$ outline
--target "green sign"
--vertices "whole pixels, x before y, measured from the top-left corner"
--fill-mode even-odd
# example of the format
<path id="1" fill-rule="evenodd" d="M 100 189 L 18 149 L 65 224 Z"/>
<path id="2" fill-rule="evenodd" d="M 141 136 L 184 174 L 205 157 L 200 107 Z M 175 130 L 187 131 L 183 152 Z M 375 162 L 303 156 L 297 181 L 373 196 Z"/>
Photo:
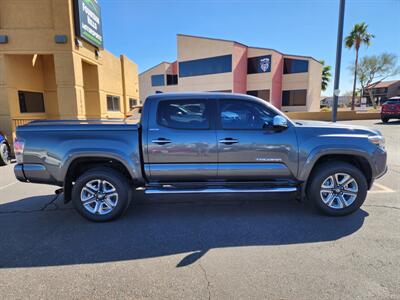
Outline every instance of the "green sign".
<path id="1" fill-rule="evenodd" d="M 76 35 L 93 45 L 100 48 L 103 48 L 103 40 L 102 29 L 101 12 L 100 7 L 97 0 L 75 0 L 74 4 L 75 16 L 75 31 Z"/>

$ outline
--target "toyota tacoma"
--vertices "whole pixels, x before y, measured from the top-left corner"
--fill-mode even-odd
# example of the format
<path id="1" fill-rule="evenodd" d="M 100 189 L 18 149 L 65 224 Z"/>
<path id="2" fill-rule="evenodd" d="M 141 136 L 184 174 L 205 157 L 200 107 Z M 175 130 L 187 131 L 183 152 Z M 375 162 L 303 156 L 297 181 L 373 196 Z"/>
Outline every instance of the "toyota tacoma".
<path id="1" fill-rule="evenodd" d="M 323 213 L 336 216 L 349 214 L 357 210 L 363 203 L 375 179 L 383 175 L 386 170 L 386 152 L 384 146 L 384 139 L 379 131 L 365 127 L 321 122 L 293 121 L 267 102 L 253 96 L 227 93 L 169 93 L 149 96 L 144 103 L 139 120 L 61 120 L 35 121 L 17 128 L 14 150 L 17 161 L 14 171 L 17 179 L 23 182 L 50 184 L 58 186 L 63 190 L 65 203 L 70 201 L 82 216 L 92 221 L 107 221 L 120 217 L 128 207 L 135 189 L 143 190 L 147 194 L 216 193 L 292 193 L 294 198 L 308 200 Z"/>

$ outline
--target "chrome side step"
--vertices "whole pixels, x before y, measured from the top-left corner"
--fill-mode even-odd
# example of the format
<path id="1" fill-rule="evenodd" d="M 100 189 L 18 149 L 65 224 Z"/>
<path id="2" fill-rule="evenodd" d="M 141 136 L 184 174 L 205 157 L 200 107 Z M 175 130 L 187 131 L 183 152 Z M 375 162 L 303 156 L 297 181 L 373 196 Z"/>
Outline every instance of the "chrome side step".
<path id="1" fill-rule="evenodd" d="M 296 192 L 298 189 L 295 187 L 282 187 L 260 188 L 206 188 L 186 189 L 169 187 L 167 188 L 145 188 L 145 194 L 177 194 L 210 193 L 281 193 Z"/>

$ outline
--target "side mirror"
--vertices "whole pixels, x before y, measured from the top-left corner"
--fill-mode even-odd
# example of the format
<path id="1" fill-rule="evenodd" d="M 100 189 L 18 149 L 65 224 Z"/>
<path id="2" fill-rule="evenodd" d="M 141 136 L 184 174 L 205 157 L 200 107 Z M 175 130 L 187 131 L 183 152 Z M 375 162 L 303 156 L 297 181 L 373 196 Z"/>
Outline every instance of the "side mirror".
<path id="1" fill-rule="evenodd" d="M 284 129 L 288 127 L 286 118 L 285 118 L 280 115 L 276 115 L 273 119 L 273 127 L 277 129 Z"/>

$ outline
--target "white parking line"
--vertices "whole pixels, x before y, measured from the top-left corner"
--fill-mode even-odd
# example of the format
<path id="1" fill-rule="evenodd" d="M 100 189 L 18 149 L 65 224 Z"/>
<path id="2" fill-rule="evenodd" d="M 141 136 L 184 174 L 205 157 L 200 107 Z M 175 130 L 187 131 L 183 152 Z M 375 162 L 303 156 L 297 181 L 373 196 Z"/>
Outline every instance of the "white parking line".
<path id="1" fill-rule="evenodd" d="M 18 184 L 18 181 L 14 181 L 16 182 L 13 182 L 4 186 L 0 187 L 0 190 L 3 190 L 11 186 L 16 184 L 17 182 Z"/>
<path id="2" fill-rule="evenodd" d="M 381 189 L 379 190 L 374 190 L 368 192 L 370 193 L 375 193 L 373 194 L 384 193 L 392 193 L 396 192 L 392 189 L 383 185 L 378 183 L 374 183 L 373 186 L 375 186 Z"/>

